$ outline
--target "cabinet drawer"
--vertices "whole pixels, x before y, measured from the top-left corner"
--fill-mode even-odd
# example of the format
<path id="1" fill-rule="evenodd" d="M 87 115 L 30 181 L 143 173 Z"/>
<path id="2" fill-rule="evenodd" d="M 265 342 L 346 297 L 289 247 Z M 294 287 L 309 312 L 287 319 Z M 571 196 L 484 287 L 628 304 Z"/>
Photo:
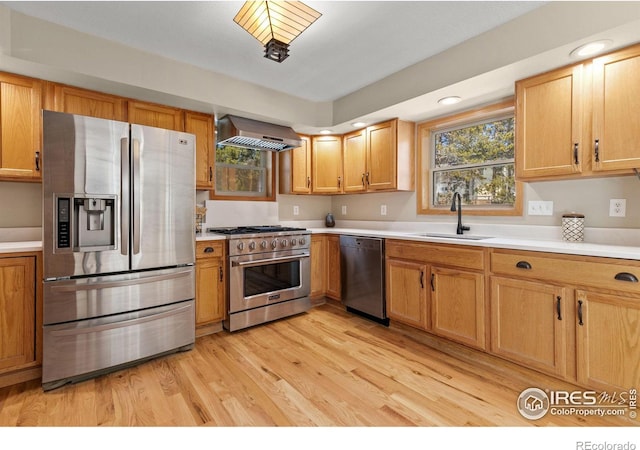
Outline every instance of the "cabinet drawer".
<path id="1" fill-rule="evenodd" d="M 467 247 L 460 245 L 442 245 L 410 241 L 387 240 L 385 252 L 387 257 L 391 257 L 408 260 L 412 260 L 427 263 L 479 270 L 484 270 L 484 249 Z"/>
<path id="2" fill-rule="evenodd" d="M 640 293 L 640 264 L 633 261 L 615 259 L 561 255 L 554 255 L 532 252 L 514 252 L 503 250 L 494 250 L 491 255 L 490 265 L 492 273 L 497 274 L 568 284 L 636 293 Z"/>
<path id="3" fill-rule="evenodd" d="M 224 248 L 226 241 L 196 241 L 196 259 L 205 258 L 216 257 L 216 258 L 224 256 Z"/>

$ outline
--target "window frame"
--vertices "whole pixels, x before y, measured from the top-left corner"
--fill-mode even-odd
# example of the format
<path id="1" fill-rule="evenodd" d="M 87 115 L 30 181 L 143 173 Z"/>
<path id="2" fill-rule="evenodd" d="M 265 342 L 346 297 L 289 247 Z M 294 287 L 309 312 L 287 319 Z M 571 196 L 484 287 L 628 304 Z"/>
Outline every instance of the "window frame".
<path id="1" fill-rule="evenodd" d="M 432 205 L 431 188 L 433 177 L 431 166 L 433 147 L 433 132 L 469 125 L 513 115 L 515 121 L 515 109 L 514 98 L 501 102 L 439 118 L 419 124 L 417 128 L 418 151 L 417 198 L 417 215 L 454 215 L 449 206 L 436 207 Z M 523 183 L 515 179 L 516 200 L 512 206 L 465 206 L 464 215 L 503 216 L 522 216 L 523 194 Z M 514 167 L 515 165 L 515 148 L 514 150 Z M 516 141 L 514 136 L 514 146 Z"/>
<path id="2" fill-rule="evenodd" d="M 270 167 L 264 168 L 267 172 L 266 180 L 267 194 L 266 196 L 243 195 L 228 195 L 218 194 L 216 190 L 216 153 L 218 148 L 217 145 L 214 149 L 213 162 L 214 165 L 213 170 L 214 178 L 213 183 L 213 187 L 210 191 L 209 198 L 211 200 L 249 201 L 276 201 L 276 193 L 275 189 L 276 185 L 276 164 L 277 160 L 275 151 L 261 150 L 267 153 L 266 158 L 270 158 Z"/>

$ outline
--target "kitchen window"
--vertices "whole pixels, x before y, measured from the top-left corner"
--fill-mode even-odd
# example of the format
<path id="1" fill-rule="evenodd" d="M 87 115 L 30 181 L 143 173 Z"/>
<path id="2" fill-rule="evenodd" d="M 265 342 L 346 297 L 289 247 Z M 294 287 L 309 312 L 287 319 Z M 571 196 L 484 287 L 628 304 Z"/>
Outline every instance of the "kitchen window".
<path id="1" fill-rule="evenodd" d="M 275 175 L 273 169 L 275 165 L 275 152 L 230 146 L 218 146 L 215 151 L 215 190 L 211 198 L 217 199 L 240 200 L 260 200 L 275 201 L 274 187 L 275 183 Z"/>
<path id="2" fill-rule="evenodd" d="M 514 103 L 510 101 L 440 119 L 418 125 L 420 166 L 418 210 L 420 214 L 450 214 L 450 207 L 454 193 L 460 193 L 466 214 L 499 215 L 521 215 L 521 186 L 515 179 L 514 148 Z"/>

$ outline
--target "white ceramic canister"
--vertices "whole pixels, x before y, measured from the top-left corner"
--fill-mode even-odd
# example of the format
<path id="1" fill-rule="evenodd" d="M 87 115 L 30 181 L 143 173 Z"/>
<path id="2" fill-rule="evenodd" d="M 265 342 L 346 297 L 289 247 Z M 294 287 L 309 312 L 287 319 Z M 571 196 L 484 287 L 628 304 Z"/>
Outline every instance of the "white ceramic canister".
<path id="1" fill-rule="evenodd" d="M 584 220 L 585 216 L 583 214 L 575 213 L 568 213 L 562 215 L 562 232 L 563 240 L 570 242 L 584 242 Z"/>

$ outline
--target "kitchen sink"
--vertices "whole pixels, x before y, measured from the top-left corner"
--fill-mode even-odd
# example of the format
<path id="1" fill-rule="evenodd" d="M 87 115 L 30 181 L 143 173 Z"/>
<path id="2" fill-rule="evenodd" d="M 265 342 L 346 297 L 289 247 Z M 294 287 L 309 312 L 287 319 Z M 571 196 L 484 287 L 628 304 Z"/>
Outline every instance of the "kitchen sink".
<path id="1" fill-rule="evenodd" d="M 416 236 L 427 237 L 440 238 L 462 240 L 481 240 L 490 239 L 493 238 L 489 236 L 469 235 L 464 234 L 460 235 L 456 234 L 434 233 L 415 233 L 412 235 Z"/>

